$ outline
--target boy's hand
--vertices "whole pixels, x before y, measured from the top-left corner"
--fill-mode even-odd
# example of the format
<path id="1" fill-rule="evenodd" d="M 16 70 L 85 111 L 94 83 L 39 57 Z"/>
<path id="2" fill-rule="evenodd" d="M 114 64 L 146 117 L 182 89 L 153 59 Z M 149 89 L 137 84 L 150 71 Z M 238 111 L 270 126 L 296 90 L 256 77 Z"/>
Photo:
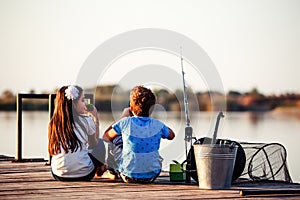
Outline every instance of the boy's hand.
<path id="1" fill-rule="evenodd" d="M 131 116 L 130 112 L 131 114 L 130 107 L 126 107 L 128 108 L 124 108 L 123 112 L 121 116 L 121 118 L 122 118 L 126 117 Z"/>

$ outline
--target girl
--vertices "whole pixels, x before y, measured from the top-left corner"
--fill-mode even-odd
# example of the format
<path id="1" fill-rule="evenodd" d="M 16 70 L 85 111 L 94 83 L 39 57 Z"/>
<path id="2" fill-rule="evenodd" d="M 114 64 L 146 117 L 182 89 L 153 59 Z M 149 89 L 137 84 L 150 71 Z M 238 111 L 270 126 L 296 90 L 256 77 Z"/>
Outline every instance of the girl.
<path id="1" fill-rule="evenodd" d="M 55 109 L 48 127 L 48 137 L 49 141 L 48 146 L 48 151 L 51 157 L 52 176 L 57 180 L 64 181 L 90 181 L 94 176 L 97 169 L 103 171 L 105 167 L 103 164 L 105 157 L 105 147 L 103 141 L 99 139 L 99 122 L 96 107 L 91 111 L 87 111 L 83 89 L 81 87 L 72 85 L 70 86 L 63 86 L 57 93 L 55 101 Z M 97 171 L 98 175 L 102 173 Z"/>

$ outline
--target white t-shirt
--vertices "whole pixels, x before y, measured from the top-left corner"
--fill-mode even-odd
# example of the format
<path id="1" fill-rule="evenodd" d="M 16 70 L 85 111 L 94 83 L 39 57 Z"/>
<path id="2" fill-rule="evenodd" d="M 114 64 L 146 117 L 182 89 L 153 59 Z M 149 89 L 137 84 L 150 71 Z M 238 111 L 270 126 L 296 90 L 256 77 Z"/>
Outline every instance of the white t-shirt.
<path id="1" fill-rule="evenodd" d="M 60 177 L 71 178 L 82 177 L 87 175 L 93 171 L 94 167 L 93 163 L 88 154 L 88 148 L 87 144 L 88 140 L 88 135 L 92 135 L 96 132 L 96 127 L 91 117 L 89 116 L 79 116 L 79 119 L 85 128 L 83 131 L 79 124 L 75 124 L 76 128 L 74 128 L 75 133 L 81 142 L 82 144 L 82 148 L 79 147 L 77 150 L 72 153 L 70 151 L 66 154 L 62 147 L 61 150 L 63 150 L 59 154 L 52 156 L 51 164 L 52 170 L 54 174 Z"/>

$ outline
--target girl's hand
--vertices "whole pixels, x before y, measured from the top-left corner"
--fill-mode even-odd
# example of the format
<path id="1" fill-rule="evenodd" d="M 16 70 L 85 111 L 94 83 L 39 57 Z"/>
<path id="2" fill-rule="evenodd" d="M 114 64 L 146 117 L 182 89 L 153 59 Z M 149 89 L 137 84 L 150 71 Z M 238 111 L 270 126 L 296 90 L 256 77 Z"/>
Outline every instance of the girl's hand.
<path id="1" fill-rule="evenodd" d="M 95 107 L 93 104 L 88 104 L 86 105 L 87 111 L 93 111 Z"/>
<path id="2" fill-rule="evenodd" d="M 99 123 L 98 120 L 99 122 L 98 118 L 98 114 L 97 109 L 93 104 L 89 104 L 85 107 L 87 107 L 87 114 L 89 114 L 93 117 L 95 124 L 98 124 Z"/>
<path id="3" fill-rule="evenodd" d="M 87 104 L 86 106 L 87 110 L 86 110 L 88 114 L 92 114 L 93 116 L 97 115 L 97 111 L 96 107 L 92 104 Z"/>

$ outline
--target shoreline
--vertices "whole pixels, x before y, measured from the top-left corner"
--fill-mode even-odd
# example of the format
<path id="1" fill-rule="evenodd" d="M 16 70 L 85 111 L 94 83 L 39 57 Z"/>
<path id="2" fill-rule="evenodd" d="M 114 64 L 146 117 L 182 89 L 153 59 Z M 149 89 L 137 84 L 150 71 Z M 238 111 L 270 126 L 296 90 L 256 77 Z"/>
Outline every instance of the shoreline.
<path id="1" fill-rule="evenodd" d="M 295 116 L 300 118 L 300 107 L 296 107 L 296 106 L 294 107 L 278 107 L 271 111 L 271 113 L 273 113 L 285 115 L 290 115 Z"/>

